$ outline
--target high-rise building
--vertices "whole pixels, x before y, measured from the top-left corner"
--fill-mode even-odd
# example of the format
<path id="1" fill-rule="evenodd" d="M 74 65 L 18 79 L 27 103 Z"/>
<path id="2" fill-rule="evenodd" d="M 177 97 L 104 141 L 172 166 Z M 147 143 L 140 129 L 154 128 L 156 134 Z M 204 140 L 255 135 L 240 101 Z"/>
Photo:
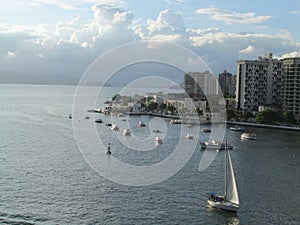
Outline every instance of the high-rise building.
<path id="1" fill-rule="evenodd" d="M 236 75 L 233 75 L 225 70 L 221 73 L 219 75 L 219 84 L 221 89 L 224 96 L 229 95 L 234 95 L 235 93 L 236 79 Z"/>
<path id="2" fill-rule="evenodd" d="M 184 88 L 187 94 L 192 98 L 197 98 L 204 99 L 208 96 L 213 96 L 218 94 L 218 85 L 216 77 L 211 73 L 208 71 L 204 71 L 206 72 L 189 72 L 184 75 Z"/>
<path id="3" fill-rule="evenodd" d="M 298 58 L 285 58 L 283 59 L 283 63 L 282 70 L 283 68 L 282 85 L 282 109 L 287 112 L 292 112 L 295 118 L 299 121 L 300 121 L 300 57 L 296 57 Z"/>
<path id="4" fill-rule="evenodd" d="M 282 60 L 274 59 L 272 57 L 272 53 L 264 54 L 264 57 L 260 57 L 256 60 L 241 60 L 237 61 L 237 68 L 236 91 L 236 109 L 239 110 L 252 112 L 257 111 L 260 105 L 281 105 L 281 90 L 282 68 Z"/>

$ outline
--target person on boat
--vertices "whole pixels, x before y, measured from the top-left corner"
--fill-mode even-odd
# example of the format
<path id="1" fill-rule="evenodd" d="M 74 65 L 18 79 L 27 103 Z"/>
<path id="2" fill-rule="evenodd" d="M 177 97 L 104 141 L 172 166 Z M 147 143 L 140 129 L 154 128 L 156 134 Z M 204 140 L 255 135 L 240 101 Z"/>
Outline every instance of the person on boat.
<path id="1" fill-rule="evenodd" d="M 108 143 L 108 145 L 107 154 L 110 155 L 111 153 L 110 147 L 110 143 Z"/>

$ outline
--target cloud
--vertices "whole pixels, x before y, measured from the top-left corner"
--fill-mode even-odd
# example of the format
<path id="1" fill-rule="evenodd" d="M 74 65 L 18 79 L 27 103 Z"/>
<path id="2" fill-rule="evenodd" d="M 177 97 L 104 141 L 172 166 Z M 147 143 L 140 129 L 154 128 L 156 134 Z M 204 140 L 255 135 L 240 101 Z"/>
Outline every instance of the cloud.
<path id="1" fill-rule="evenodd" d="M 216 8 L 201 8 L 196 10 L 196 13 L 199 14 L 209 15 L 212 20 L 222 21 L 228 24 L 240 23 L 243 24 L 254 24 L 261 23 L 272 18 L 272 16 L 256 16 L 255 13 L 251 12 L 245 13 L 241 13 L 227 10 L 223 10 Z"/>
<path id="2" fill-rule="evenodd" d="M 6 56 L 9 58 L 11 58 L 15 57 L 17 53 L 12 51 L 8 51 Z"/>
<path id="3" fill-rule="evenodd" d="M 5 70 L 16 70 L 22 72 L 40 74 L 47 73 L 80 76 L 88 66 L 96 57 L 117 46 L 130 42 L 142 40 L 156 40 L 176 43 L 191 50 L 204 59 L 216 75 L 226 69 L 234 74 L 237 59 L 254 59 L 266 52 L 271 52 L 275 55 L 284 56 L 298 56 L 300 51 L 300 42 L 294 41 L 291 34 L 285 30 L 278 30 L 273 33 L 240 33 L 224 31 L 217 27 L 208 27 L 204 29 L 187 29 L 181 13 L 170 10 L 164 10 L 159 13 L 156 19 L 149 19 L 143 23 L 144 20 L 135 20 L 133 12 L 111 5 L 96 4 L 91 9 L 91 16 L 87 18 L 79 16 L 71 20 L 51 25 L 27 26 L 4 24 L 0 24 L 0 69 Z"/>
<path id="4" fill-rule="evenodd" d="M 65 10 L 69 10 L 73 11 L 76 10 L 80 10 L 83 5 L 86 4 L 93 4 L 97 3 L 97 4 L 116 5 L 121 6 L 125 5 L 125 2 L 122 0 L 80 0 L 76 1 L 62 0 L 32 0 L 30 1 L 18 1 L 18 3 L 25 4 L 32 6 L 39 7 L 44 5 L 48 5 L 57 7 Z"/>
<path id="5" fill-rule="evenodd" d="M 183 20 L 180 13 L 170 10 L 164 10 L 159 13 L 159 14 L 157 19 L 155 20 L 148 19 L 147 24 L 148 22 L 148 26 L 147 28 L 149 31 L 149 35 L 166 34 L 185 33 L 186 28 Z"/>
<path id="6" fill-rule="evenodd" d="M 248 47 L 239 51 L 240 54 L 245 54 L 250 53 L 254 51 L 254 46 L 252 45 L 248 45 Z"/>
<path id="7" fill-rule="evenodd" d="M 300 10 L 296 11 L 289 11 L 289 14 L 300 14 Z"/>
<path id="8" fill-rule="evenodd" d="M 300 49 L 299 51 L 295 51 L 288 53 L 283 54 L 278 58 L 287 58 L 300 57 Z"/>
<path id="9" fill-rule="evenodd" d="M 165 2 L 171 5 L 175 4 L 184 3 L 190 2 L 190 0 L 165 0 Z"/>

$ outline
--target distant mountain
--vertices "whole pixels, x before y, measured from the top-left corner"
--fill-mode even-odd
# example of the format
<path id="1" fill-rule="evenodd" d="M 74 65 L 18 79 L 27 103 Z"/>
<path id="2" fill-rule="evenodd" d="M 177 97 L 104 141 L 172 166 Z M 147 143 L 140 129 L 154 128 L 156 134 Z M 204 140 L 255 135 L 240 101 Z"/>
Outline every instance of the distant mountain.
<path id="1" fill-rule="evenodd" d="M 15 71 L 0 71 L 0 83 L 5 84 L 28 84 L 49 85 L 77 85 L 79 80 L 80 79 L 71 76 L 61 75 L 43 75 L 27 74 L 19 73 Z"/>

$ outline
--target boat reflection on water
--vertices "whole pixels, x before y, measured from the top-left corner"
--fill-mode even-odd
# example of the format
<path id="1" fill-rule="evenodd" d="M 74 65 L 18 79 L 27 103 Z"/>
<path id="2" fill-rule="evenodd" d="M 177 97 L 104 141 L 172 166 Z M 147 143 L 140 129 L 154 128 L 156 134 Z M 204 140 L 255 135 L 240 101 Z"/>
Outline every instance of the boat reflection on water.
<path id="1" fill-rule="evenodd" d="M 215 222 L 217 220 L 218 222 L 214 224 L 223 224 L 238 225 L 240 224 L 240 220 L 237 214 L 229 211 L 225 211 L 223 210 L 217 209 L 213 207 L 208 204 L 207 207 L 207 216 L 215 218 L 214 219 Z"/>

